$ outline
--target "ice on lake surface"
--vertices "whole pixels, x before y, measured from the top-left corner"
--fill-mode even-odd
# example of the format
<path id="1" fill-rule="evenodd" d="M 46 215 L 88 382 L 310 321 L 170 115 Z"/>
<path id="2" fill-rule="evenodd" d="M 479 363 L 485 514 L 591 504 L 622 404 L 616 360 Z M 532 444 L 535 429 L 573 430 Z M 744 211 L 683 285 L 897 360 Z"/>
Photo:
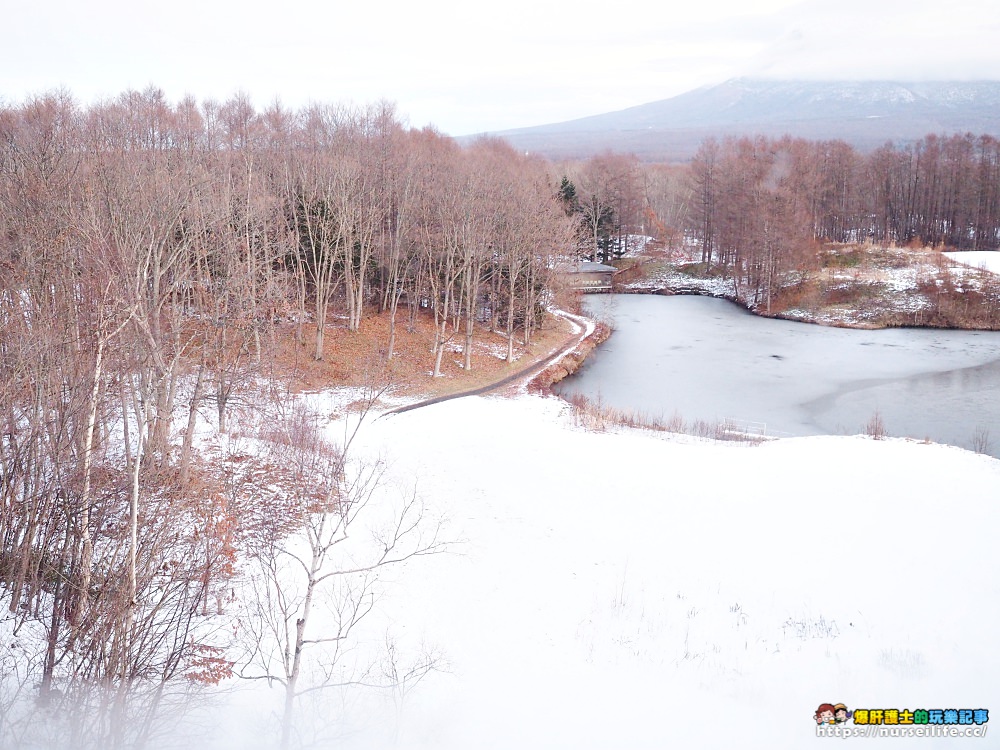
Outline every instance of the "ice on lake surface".
<path id="1" fill-rule="evenodd" d="M 591 356 L 578 373 L 558 386 L 560 394 L 582 393 L 607 404 L 668 418 L 676 413 L 689 422 L 699 418 L 711 422 L 728 419 L 765 424 L 772 435 L 861 434 L 877 409 L 890 435 L 926 439 L 971 448 L 994 424 L 1000 430 L 1000 332 L 958 331 L 918 328 L 874 330 L 844 329 L 756 317 L 728 301 L 695 296 L 603 295 L 587 297 L 588 313 L 615 321 L 615 334 Z M 993 455 L 1000 455 L 1000 433 L 989 436 Z"/>

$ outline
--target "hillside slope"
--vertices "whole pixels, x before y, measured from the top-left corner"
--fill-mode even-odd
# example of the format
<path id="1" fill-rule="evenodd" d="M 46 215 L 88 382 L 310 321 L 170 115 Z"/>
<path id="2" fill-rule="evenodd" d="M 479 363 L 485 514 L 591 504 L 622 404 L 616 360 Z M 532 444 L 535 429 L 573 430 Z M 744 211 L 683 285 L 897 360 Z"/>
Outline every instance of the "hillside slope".
<path id="1" fill-rule="evenodd" d="M 932 133 L 970 132 L 1000 135 L 1000 82 L 843 82 L 771 81 L 740 78 L 628 109 L 565 122 L 495 133 L 522 150 L 536 152 L 554 159 L 585 157 L 607 149 L 632 152 L 646 161 L 689 160 L 702 140 L 709 136 L 766 134 L 772 136 L 787 134 L 813 139 L 842 139 L 861 149 L 872 149 L 888 141 L 907 142 Z"/>

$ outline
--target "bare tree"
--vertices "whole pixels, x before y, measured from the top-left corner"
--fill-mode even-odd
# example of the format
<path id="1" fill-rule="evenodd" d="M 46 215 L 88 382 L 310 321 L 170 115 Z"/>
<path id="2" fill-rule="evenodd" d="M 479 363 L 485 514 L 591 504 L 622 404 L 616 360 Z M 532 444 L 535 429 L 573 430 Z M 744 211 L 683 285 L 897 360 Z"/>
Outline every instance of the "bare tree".
<path id="1" fill-rule="evenodd" d="M 405 298 L 412 327 L 423 314 L 435 319 L 434 372 L 453 337 L 464 336 L 465 368 L 471 368 L 476 327 L 486 320 L 507 331 L 509 360 L 517 331 L 527 343 L 544 318 L 550 258 L 571 244 L 545 166 L 493 141 L 466 151 L 434 130 L 406 131 L 390 104 L 361 109 L 316 106 L 292 113 L 276 104 L 258 113 L 244 94 L 224 102 L 184 100 L 172 107 L 159 90 L 149 87 L 80 109 L 64 91 L 0 109 L 0 590 L 15 627 L 39 634 L 28 681 L 51 711 L 80 719 L 78 744 L 125 746 L 152 742 L 160 708 L 227 674 L 228 662 L 215 638 L 237 552 L 261 525 L 252 507 L 260 499 L 260 478 L 235 481 L 237 455 L 215 467 L 195 436 L 210 424 L 218 441 L 233 445 L 241 438 L 239 393 L 253 389 L 267 372 L 269 348 L 294 310 L 298 340 L 302 344 L 308 311 L 317 330 L 313 355 L 322 359 L 331 313 L 345 311 L 348 330 L 359 331 L 368 305 L 377 299 L 391 316 L 388 356 L 396 346 L 395 311 Z M 419 500 L 406 494 L 382 539 L 382 552 L 349 566 L 340 555 L 352 544 L 343 532 L 381 504 L 378 468 L 362 469 L 346 459 L 345 445 L 313 445 L 313 475 L 284 476 L 291 525 L 269 525 L 276 535 L 258 545 L 274 571 L 294 572 L 313 598 L 333 597 L 339 625 L 323 635 L 316 619 L 277 606 L 293 658 L 297 647 L 317 653 L 346 641 L 376 594 L 375 571 L 438 547 L 433 530 L 426 537 Z M 268 673 L 284 679 L 292 700 L 306 689 L 302 663 L 290 658 Z M 415 673 L 395 662 L 405 688 Z M 215 419 L 203 420 L 203 406 L 214 401 Z M 337 664 L 328 654 L 314 663 Z"/>
<path id="2" fill-rule="evenodd" d="M 362 666 L 357 672 L 343 662 L 355 632 L 375 606 L 381 590 L 377 579 L 383 570 L 416 557 L 442 552 L 447 547 L 440 535 L 440 524 L 430 524 L 418 496 L 409 494 L 397 508 L 386 514 L 382 465 L 358 463 L 348 460 L 348 450 L 367 411 L 363 410 L 338 446 L 326 439 L 318 416 L 299 405 L 288 410 L 285 422 L 269 434 L 271 449 L 270 461 L 283 468 L 281 505 L 292 509 L 294 521 L 289 533 L 268 531 L 257 538 L 253 549 L 262 571 L 253 581 L 255 606 L 247 612 L 244 621 L 248 649 L 239 669 L 240 676 L 280 684 L 284 692 L 280 747 L 291 747 L 296 724 L 296 707 L 303 696 L 347 685 L 389 686 L 374 673 L 376 663 Z M 434 668 L 433 660 L 406 677 L 412 684 L 418 672 Z"/>

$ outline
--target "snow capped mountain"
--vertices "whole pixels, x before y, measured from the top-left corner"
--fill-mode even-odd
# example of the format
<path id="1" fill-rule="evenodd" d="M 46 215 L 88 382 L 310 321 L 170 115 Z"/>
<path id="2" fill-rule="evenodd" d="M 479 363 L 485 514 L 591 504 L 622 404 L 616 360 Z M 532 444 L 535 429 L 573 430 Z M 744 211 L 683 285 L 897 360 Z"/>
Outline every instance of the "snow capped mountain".
<path id="1" fill-rule="evenodd" d="M 923 116 L 954 112 L 959 118 L 971 116 L 996 116 L 1000 107 L 1000 82 L 930 82 L 912 83 L 881 81 L 865 82 L 818 82 L 735 79 L 720 85 L 699 90 L 689 99 L 707 102 L 729 101 L 724 112 L 754 122 L 779 122 L 791 119 L 849 118 L 854 117 L 888 116 L 896 113 Z M 641 111 L 655 105 L 644 105 L 620 113 Z M 665 104 L 690 95 L 683 95 L 660 103 Z M 708 116 L 700 124 L 712 124 Z M 703 117 L 712 113 L 710 109 L 701 113 Z"/>
<path id="2" fill-rule="evenodd" d="M 607 149 L 630 151 L 647 160 L 688 159 L 705 137 L 732 135 L 791 135 L 814 139 L 842 139 L 864 150 L 892 141 L 898 143 L 916 140 L 930 133 L 944 134 L 963 132 L 1000 136 L 1000 81 L 945 82 L 843 81 L 780 81 L 740 78 L 705 87 L 670 98 L 618 111 L 561 123 L 498 133 L 520 149 L 536 151 L 553 158 L 582 157 Z"/>

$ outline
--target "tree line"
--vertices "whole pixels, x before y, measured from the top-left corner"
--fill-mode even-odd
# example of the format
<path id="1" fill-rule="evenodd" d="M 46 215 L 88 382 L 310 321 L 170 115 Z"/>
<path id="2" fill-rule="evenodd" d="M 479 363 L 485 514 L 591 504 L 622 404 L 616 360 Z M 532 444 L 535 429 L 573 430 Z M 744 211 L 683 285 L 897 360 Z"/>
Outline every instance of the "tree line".
<path id="1" fill-rule="evenodd" d="M 931 135 L 905 147 L 888 144 L 868 154 L 860 153 L 844 141 L 811 141 L 789 138 L 734 138 L 705 140 L 690 164 L 690 203 L 684 219 L 687 232 L 698 242 L 706 269 L 718 264 L 733 273 L 739 297 L 754 306 L 769 305 L 781 277 L 814 261 L 819 243 L 866 242 L 976 250 L 996 248 L 1000 241 L 1000 141 L 992 137 L 967 134 L 944 137 Z"/>

